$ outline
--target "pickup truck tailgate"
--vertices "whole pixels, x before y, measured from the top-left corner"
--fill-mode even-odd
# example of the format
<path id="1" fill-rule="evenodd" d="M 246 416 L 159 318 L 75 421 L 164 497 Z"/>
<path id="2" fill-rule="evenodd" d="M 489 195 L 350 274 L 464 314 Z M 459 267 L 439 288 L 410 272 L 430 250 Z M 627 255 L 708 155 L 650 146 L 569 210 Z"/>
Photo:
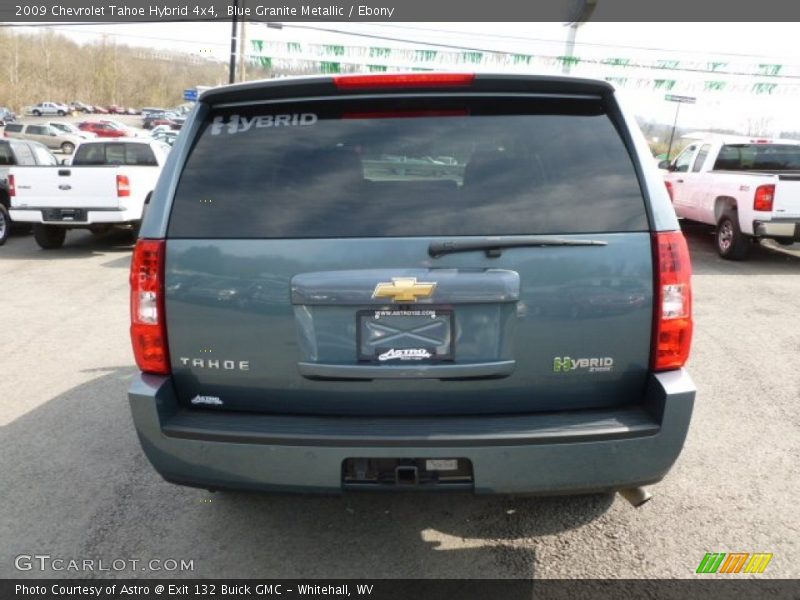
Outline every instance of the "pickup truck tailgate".
<path id="1" fill-rule="evenodd" d="M 118 195 L 118 167 L 78 167 L 61 166 L 53 167 L 20 168 L 12 170 L 15 180 L 16 193 L 13 205 L 17 208 L 72 208 L 77 207 L 89 209 L 116 209 L 120 207 L 120 201 Z"/>
<path id="2" fill-rule="evenodd" d="M 775 190 L 774 206 L 773 211 L 776 218 L 793 218 L 800 217 L 800 172 L 793 172 L 779 175 L 779 180 Z"/>

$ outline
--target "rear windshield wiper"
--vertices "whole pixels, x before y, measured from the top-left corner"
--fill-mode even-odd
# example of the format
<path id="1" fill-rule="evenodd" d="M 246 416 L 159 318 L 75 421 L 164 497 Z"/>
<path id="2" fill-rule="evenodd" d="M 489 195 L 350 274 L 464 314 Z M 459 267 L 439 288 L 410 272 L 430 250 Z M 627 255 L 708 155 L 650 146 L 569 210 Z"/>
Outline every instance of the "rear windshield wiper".
<path id="1" fill-rule="evenodd" d="M 545 237 L 497 240 L 488 239 L 482 240 L 430 242 L 428 252 L 431 257 L 437 258 L 446 254 L 482 250 L 486 251 L 486 257 L 500 257 L 503 249 L 523 247 L 583 246 L 606 246 L 608 242 L 596 240 L 582 240 Z"/>

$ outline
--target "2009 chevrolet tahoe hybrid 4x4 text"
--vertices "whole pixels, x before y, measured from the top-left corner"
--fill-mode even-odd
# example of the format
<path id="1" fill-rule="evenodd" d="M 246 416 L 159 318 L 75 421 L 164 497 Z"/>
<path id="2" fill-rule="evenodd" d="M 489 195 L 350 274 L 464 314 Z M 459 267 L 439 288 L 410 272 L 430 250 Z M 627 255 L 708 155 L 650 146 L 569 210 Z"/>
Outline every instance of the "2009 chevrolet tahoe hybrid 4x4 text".
<path id="1" fill-rule="evenodd" d="M 480 493 L 573 493 L 630 489 L 662 480 L 680 453 L 690 420 L 696 390 L 685 369 L 692 333 L 689 255 L 660 175 L 632 118 L 621 109 L 612 87 L 602 82 L 564 78 L 447 74 L 381 74 L 284 79 L 217 88 L 203 94 L 159 179 L 133 256 L 131 278 L 132 342 L 140 373 L 128 392 L 134 423 L 147 457 L 168 482 L 209 488 L 333 492 L 351 489 L 465 489 Z"/>

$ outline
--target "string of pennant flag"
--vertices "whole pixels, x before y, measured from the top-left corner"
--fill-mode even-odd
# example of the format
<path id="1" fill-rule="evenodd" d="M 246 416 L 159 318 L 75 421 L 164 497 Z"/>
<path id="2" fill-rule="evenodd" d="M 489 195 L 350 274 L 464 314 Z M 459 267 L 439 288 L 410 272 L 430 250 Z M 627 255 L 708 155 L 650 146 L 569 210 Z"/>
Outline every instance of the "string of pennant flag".
<path id="1" fill-rule="evenodd" d="M 378 72 L 405 70 L 415 71 L 469 69 L 476 71 L 497 71 L 527 73 L 561 73 L 566 63 L 570 65 L 570 75 L 603 78 L 619 88 L 645 90 L 695 93 L 707 92 L 745 93 L 759 95 L 800 95 L 800 66 L 771 63 L 744 64 L 715 61 L 687 61 L 660 59 L 638 59 L 619 57 L 598 58 L 594 57 L 538 55 L 502 52 L 465 51 L 271 41 L 251 39 L 250 60 L 267 68 L 281 67 L 329 73 L 355 71 Z"/>

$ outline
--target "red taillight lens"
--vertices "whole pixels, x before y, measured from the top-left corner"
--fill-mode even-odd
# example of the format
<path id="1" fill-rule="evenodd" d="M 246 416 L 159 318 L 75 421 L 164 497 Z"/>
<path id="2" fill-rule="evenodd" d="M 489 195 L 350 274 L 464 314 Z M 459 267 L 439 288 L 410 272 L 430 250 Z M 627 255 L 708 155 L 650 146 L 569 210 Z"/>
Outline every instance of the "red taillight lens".
<path id="1" fill-rule="evenodd" d="M 662 371 L 681 368 L 687 360 L 690 351 L 693 327 L 691 301 L 691 266 L 687 243 L 681 231 L 654 233 L 653 239 L 656 274 L 655 313 L 652 360 L 652 366 L 655 371 Z"/>
<path id="2" fill-rule="evenodd" d="M 146 373 L 167 375 L 171 372 L 168 352 L 164 304 L 164 276 L 165 240 L 140 240 L 136 244 L 132 259 L 130 276 L 131 298 L 131 339 L 136 362 L 140 370 Z"/>
<path id="3" fill-rule="evenodd" d="M 129 197 L 131 189 L 130 188 L 130 184 L 128 176 L 124 175 L 116 175 L 117 193 L 117 197 Z"/>
<path id="4" fill-rule="evenodd" d="M 753 209 L 757 211 L 772 211 L 774 198 L 775 188 L 774 184 L 760 185 L 756 189 L 754 199 Z"/>
<path id="5" fill-rule="evenodd" d="M 15 197 L 16 193 L 15 184 L 15 177 L 13 174 L 9 174 L 8 179 L 8 186 L 9 196 L 11 197 Z"/>
<path id="6" fill-rule="evenodd" d="M 672 201 L 674 201 L 673 194 L 673 186 L 671 182 L 669 181 L 665 181 L 665 185 L 670 199 Z"/>
<path id="7" fill-rule="evenodd" d="M 334 83 L 339 90 L 364 89 L 393 88 L 456 87 L 463 87 L 471 85 L 475 79 L 475 74 L 453 73 L 416 73 L 412 74 L 386 74 L 364 75 L 346 75 L 334 77 Z"/>

